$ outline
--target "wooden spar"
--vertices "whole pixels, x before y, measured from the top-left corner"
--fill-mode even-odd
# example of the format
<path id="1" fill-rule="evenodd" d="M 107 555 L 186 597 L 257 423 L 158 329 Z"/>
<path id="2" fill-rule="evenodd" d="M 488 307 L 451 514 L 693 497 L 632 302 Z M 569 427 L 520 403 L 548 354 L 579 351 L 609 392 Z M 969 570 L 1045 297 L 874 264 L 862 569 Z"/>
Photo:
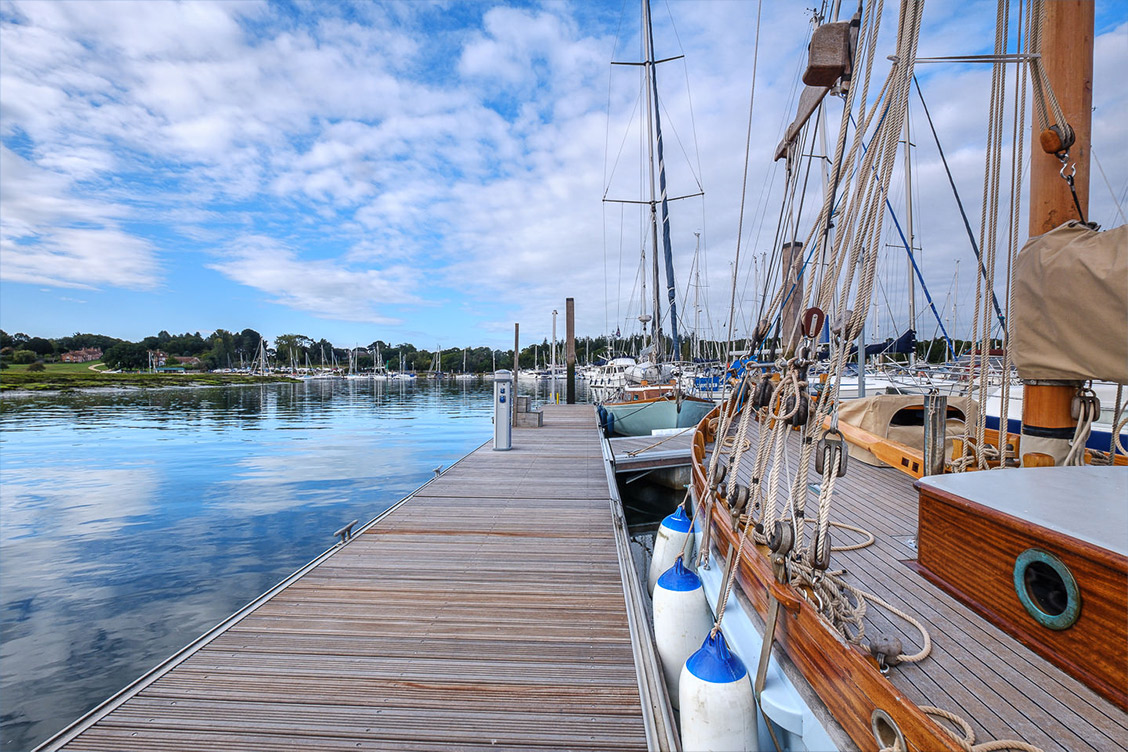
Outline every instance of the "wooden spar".
<path id="1" fill-rule="evenodd" d="M 1075 143 L 1069 149 L 1069 164 L 1076 163 L 1075 187 L 1081 207 L 1087 214 L 1089 194 L 1094 23 L 1094 3 L 1090 0 L 1055 0 L 1045 3 L 1045 25 L 1042 32 L 1042 60 L 1047 76 L 1064 114 L 1075 135 Z M 1060 175 L 1061 163 L 1054 155 L 1043 152 L 1039 144 L 1041 126 L 1036 119 L 1032 126 L 1030 177 L 1030 211 L 1029 234 L 1033 238 L 1077 217 L 1068 184 Z"/>
<path id="2" fill-rule="evenodd" d="M 1074 185 L 1082 212 L 1088 214 L 1093 62 L 1094 4 L 1091 0 L 1056 0 L 1046 3 L 1041 54 L 1049 83 L 1057 97 L 1066 120 L 1075 133 L 1075 142 L 1069 149 L 1067 174 L 1076 163 Z M 1059 463 L 1067 452 L 1076 421 L 1071 414 L 1071 403 L 1076 390 L 1074 382 L 1026 381 L 1024 388 L 1022 424 L 1030 452 L 1049 454 Z M 1030 204 L 1029 236 L 1034 237 L 1043 234 L 1069 220 L 1078 219 L 1069 185 L 1061 176 L 1062 164 L 1054 154 L 1044 153 L 1040 145 L 1042 125 L 1035 120 L 1031 142 Z"/>
<path id="3" fill-rule="evenodd" d="M 570 297 L 566 299 L 566 350 L 565 354 L 567 371 L 566 394 L 566 404 L 575 404 L 576 399 L 575 386 L 575 372 L 576 360 L 575 343 L 574 298 Z"/>

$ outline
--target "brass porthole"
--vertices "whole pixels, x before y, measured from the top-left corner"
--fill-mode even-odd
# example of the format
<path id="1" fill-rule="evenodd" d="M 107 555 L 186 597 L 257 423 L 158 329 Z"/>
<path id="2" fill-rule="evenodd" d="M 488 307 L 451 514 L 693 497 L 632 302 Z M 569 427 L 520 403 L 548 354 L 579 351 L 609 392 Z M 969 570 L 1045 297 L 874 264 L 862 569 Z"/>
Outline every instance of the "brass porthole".
<path id="1" fill-rule="evenodd" d="M 1069 568 L 1056 556 L 1038 549 L 1027 549 L 1016 558 L 1014 569 L 1014 584 L 1017 596 L 1028 613 L 1041 625 L 1054 630 L 1066 630 L 1075 624 L 1080 615 L 1081 603 L 1079 587 Z"/>

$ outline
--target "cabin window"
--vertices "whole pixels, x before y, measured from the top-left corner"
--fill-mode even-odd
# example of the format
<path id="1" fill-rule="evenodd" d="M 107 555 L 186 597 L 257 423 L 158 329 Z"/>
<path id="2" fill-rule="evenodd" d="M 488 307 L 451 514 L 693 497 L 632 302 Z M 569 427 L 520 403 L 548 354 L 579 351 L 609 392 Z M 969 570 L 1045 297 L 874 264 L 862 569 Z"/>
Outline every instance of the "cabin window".
<path id="1" fill-rule="evenodd" d="M 1054 630 L 1068 629 L 1078 620 L 1081 605 L 1079 590 L 1075 579 L 1067 566 L 1055 556 L 1039 549 L 1028 549 L 1017 557 L 1014 572 L 1014 584 L 1019 600 L 1027 611 L 1039 624 Z"/>
<path id="2" fill-rule="evenodd" d="M 922 406 L 911 406 L 899 410 L 890 418 L 889 423 L 892 426 L 924 426 L 924 411 Z M 949 406 L 946 412 L 946 419 L 966 420 L 965 415 L 962 411 L 955 407 Z"/>

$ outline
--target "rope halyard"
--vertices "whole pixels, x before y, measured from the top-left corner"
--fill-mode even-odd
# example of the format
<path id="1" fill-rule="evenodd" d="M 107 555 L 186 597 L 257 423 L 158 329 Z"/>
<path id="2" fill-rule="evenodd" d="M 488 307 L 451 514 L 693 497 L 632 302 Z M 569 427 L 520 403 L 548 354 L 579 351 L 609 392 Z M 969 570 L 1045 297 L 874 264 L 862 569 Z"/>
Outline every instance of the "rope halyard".
<path id="1" fill-rule="evenodd" d="M 1095 394 L 1089 389 L 1082 389 L 1076 399 L 1079 409 L 1078 421 L 1073 438 L 1070 443 L 1070 448 L 1061 465 L 1066 466 L 1083 466 L 1086 446 L 1094 422 L 1100 413 L 1100 406 Z"/>

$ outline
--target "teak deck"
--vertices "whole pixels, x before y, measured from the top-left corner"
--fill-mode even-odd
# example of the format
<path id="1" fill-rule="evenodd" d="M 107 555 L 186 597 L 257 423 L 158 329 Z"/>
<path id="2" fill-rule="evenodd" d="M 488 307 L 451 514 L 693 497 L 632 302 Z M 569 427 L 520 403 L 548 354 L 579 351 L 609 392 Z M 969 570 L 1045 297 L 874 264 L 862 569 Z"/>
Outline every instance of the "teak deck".
<path id="1" fill-rule="evenodd" d="M 845 570 L 848 582 L 878 595 L 925 623 L 934 642 L 931 656 L 919 663 L 894 666 L 887 676 L 897 690 L 914 703 L 935 706 L 961 715 L 972 725 L 978 742 L 1005 739 L 1024 740 L 1047 752 L 1111 751 L 1124 749 L 1128 738 L 1128 714 L 1015 640 L 914 571 L 918 515 L 918 495 L 909 476 L 891 467 L 875 467 L 851 460 L 847 474 L 836 482 L 832 520 L 868 529 L 876 538 L 874 545 L 858 550 L 833 553 L 830 568 Z M 866 611 L 865 628 L 868 637 L 885 634 L 899 637 L 910 654 L 920 646 L 917 631 L 881 609 L 872 606 Z M 832 529 L 833 545 L 844 545 L 862 540 L 856 533 Z M 791 466 L 798 461 L 799 433 L 788 436 Z M 737 473 L 741 483 L 749 484 L 751 459 Z M 817 495 L 812 488 L 807 501 L 809 510 L 817 509 Z M 754 448 L 757 425 L 753 422 L 749 435 Z M 812 472 L 809 479 L 816 485 L 821 479 Z"/>
<path id="2" fill-rule="evenodd" d="M 495 453 L 488 442 L 300 576 L 69 740 L 59 739 L 65 750 L 297 750 L 485 748 L 646 749 L 647 741 L 610 504 L 611 498 L 592 406 L 546 406 L 544 428 L 515 431 L 512 451 Z"/>

